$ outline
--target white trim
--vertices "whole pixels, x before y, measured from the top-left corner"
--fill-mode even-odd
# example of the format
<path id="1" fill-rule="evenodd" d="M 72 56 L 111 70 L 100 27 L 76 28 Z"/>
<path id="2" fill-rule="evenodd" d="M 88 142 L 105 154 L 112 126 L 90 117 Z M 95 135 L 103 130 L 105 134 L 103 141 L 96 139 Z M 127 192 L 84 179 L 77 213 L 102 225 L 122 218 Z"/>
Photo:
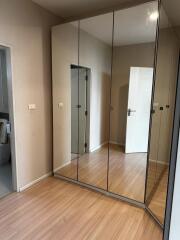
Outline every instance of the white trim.
<path id="1" fill-rule="evenodd" d="M 96 147 L 90 149 L 90 152 L 92 152 L 96 151 L 102 147 L 109 142 L 107 141 L 101 144 Z"/>
<path id="2" fill-rule="evenodd" d="M 167 165 L 168 167 L 169 164 L 165 162 L 161 161 L 153 160 L 154 159 L 149 159 L 149 161 L 157 163 L 163 165 Z"/>
<path id="3" fill-rule="evenodd" d="M 52 172 L 50 172 L 48 173 L 33 181 L 24 186 L 19 188 L 19 192 L 21 192 L 29 188 L 35 184 L 46 178 L 50 176 L 52 176 Z"/>
<path id="4" fill-rule="evenodd" d="M 66 163 L 54 169 L 53 168 L 53 172 L 55 172 L 70 164 L 72 162 L 70 161 Z"/>
<path id="5" fill-rule="evenodd" d="M 120 143 L 115 141 L 111 141 L 108 143 L 112 144 L 117 145 L 124 147 L 125 147 L 125 143 Z"/>

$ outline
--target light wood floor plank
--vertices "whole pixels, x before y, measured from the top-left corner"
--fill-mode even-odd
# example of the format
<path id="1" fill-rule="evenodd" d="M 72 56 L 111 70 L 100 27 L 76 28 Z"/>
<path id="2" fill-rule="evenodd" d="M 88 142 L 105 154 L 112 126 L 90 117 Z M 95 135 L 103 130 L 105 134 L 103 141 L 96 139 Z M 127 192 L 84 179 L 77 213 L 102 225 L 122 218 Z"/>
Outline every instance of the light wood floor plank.
<path id="1" fill-rule="evenodd" d="M 62 240 L 97 240 L 95 239 L 102 240 L 118 240 L 162 240 L 162 234 L 161 230 L 144 210 L 131 206 L 127 204 L 92 191 L 73 184 L 69 183 L 51 177 L 42 181 L 26 191 L 21 193 L 14 193 L 5 198 L 0 200 L 0 240 Z"/>

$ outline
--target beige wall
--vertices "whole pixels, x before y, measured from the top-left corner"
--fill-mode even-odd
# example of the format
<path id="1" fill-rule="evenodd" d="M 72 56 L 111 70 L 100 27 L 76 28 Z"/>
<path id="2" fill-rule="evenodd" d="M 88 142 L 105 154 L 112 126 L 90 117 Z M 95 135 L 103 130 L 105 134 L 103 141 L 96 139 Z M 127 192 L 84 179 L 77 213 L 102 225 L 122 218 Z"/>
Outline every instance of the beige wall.
<path id="1" fill-rule="evenodd" d="M 53 66 L 53 102 L 54 136 L 54 171 L 70 161 L 71 157 L 70 152 L 71 154 L 71 84 L 70 65 L 74 64 L 78 65 L 78 28 L 70 24 L 64 24 L 53 28 L 52 40 Z M 80 65 L 91 69 L 90 98 L 90 150 L 94 149 L 107 140 L 108 110 L 107 105 L 109 93 L 111 62 L 111 48 L 82 30 L 80 33 L 80 48 L 79 63 Z M 61 102 L 63 103 L 63 108 L 59 108 L 57 104 Z"/>
<path id="2" fill-rule="evenodd" d="M 0 0 L 0 45 L 8 46 L 11 48 L 12 70 L 12 80 L 14 113 L 15 129 L 16 159 L 17 163 L 18 183 L 18 187 L 22 188 L 24 186 L 48 173 L 52 170 L 52 125 L 51 102 L 51 76 L 50 33 L 50 27 L 60 22 L 60 19 L 52 15 L 31 2 L 30 0 Z M 28 111 L 28 103 L 35 103 L 38 108 L 34 111 Z"/>
<path id="3" fill-rule="evenodd" d="M 113 65 L 112 88 L 112 97 L 111 126 L 111 132 L 110 141 L 121 145 L 125 145 L 126 125 L 127 109 L 128 95 L 129 81 L 130 71 L 130 67 L 153 67 L 154 57 L 154 43 L 143 43 L 145 44 L 132 45 L 119 47 L 115 47 L 114 52 Z"/>

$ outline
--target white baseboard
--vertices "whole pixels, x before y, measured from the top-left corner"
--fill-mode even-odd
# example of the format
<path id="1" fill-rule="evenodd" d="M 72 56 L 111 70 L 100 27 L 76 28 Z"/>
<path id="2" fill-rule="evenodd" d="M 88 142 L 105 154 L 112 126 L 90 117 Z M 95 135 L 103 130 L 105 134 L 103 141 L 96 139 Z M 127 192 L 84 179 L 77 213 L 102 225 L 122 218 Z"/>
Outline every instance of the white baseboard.
<path id="1" fill-rule="evenodd" d="M 70 164 L 72 162 L 70 161 L 68 162 L 67 162 L 64 164 L 54 169 L 53 168 L 53 172 L 56 172 L 66 166 Z"/>
<path id="2" fill-rule="evenodd" d="M 124 143 L 120 143 L 115 141 L 111 141 L 108 143 L 120 146 L 125 147 L 125 144 Z"/>
<path id="3" fill-rule="evenodd" d="M 148 161 L 158 163 L 159 164 L 168 166 L 169 164 L 167 162 L 159 161 L 151 159 Z"/>
<path id="4" fill-rule="evenodd" d="M 93 152 L 99 149 L 105 145 L 108 144 L 108 142 L 107 140 L 106 142 L 105 142 L 94 148 L 90 149 L 90 152 Z M 123 144 L 113 141 L 110 141 L 109 143 L 112 144 L 122 146 L 120 147 L 125 147 L 125 146 L 124 142 Z"/>
<path id="5" fill-rule="evenodd" d="M 109 142 L 105 142 L 101 144 L 96 147 L 95 147 L 91 149 L 90 148 L 90 152 L 92 152 L 96 151 L 108 143 Z"/>
<path id="6" fill-rule="evenodd" d="M 19 188 L 19 192 L 21 192 L 29 188 L 35 184 L 46 178 L 50 176 L 52 176 L 52 172 L 50 172 L 48 173 L 33 181 L 24 186 Z"/>

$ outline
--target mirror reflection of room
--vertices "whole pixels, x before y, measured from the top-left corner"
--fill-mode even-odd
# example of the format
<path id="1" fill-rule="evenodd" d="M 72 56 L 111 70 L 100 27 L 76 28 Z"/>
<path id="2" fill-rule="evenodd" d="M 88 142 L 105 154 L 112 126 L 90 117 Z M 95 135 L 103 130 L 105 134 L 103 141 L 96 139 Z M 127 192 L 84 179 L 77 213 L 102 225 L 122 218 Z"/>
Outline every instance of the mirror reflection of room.
<path id="1" fill-rule="evenodd" d="M 108 158 L 109 121 L 110 92 L 111 78 L 111 65 L 112 43 L 113 17 L 113 13 L 106 14 L 86 19 L 80 21 L 79 57 L 79 66 L 83 66 L 85 70 L 85 75 L 79 74 L 79 101 L 81 108 L 80 107 L 79 124 L 79 152 L 78 175 L 79 181 L 85 183 L 107 190 L 107 180 Z M 82 146 L 84 142 L 84 151 L 82 151 Z M 86 102 L 86 108 L 82 107 Z M 85 112 L 85 119 L 82 116 Z M 84 141 L 81 141 L 83 137 Z"/>
<path id="2" fill-rule="evenodd" d="M 53 41 L 59 43 L 54 45 L 54 64 L 60 63 L 58 74 L 54 76 L 54 102 L 59 104 L 54 104 L 54 124 L 62 133 L 55 132 L 54 161 L 54 172 L 59 175 L 73 179 L 135 200 L 140 202 L 144 202 L 144 196 L 147 156 L 149 129 L 150 108 L 152 89 L 154 56 L 158 5 L 156 1 L 114 12 L 102 15 L 81 20 L 77 22 L 64 24 L 54 28 Z M 66 141 L 60 139 L 66 134 Z M 56 94 L 56 89 L 60 91 L 61 95 Z M 63 146 L 58 146 L 60 141 Z"/>
<path id="3" fill-rule="evenodd" d="M 157 57 L 157 61 L 156 76 L 154 97 L 153 106 L 152 122 L 151 131 L 150 147 L 148 171 L 147 186 L 146 201 L 150 210 L 160 223 L 162 226 L 164 222 L 168 179 L 170 159 L 171 144 L 173 125 L 174 109 L 175 105 L 176 87 L 178 67 L 179 55 L 179 41 L 176 34 L 166 13 L 166 4 L 163 3 L 160 13 L 159 39 Z"/>
<path id="4" fill-rule="evenodd" d="M 114 21 L 114 37 L 113 60 L 112 82 L 111 93 L 111 108 L 110 131 L 109 187 L 109 191 L 113 192 L 138 201 L 143 202 L 144 198 L 146 171 L 148 144 L 149 130 L 150 112 L 153 76 L 154 54 L 156 34 L 157 18 L 158 6 L 157 2 L 151 2 L 146 4 L 115 12 Z"/>
<path id="5" fill-rule="evenodd" d="M 157 1 L 152 1 L 92 17 L 82 19 L 78 21 L 62 24 L 53 28 L 52 40 L 53 76 L 54 152 L 54 170 L 55 176 L 78 183 L 78 184 L 101 192 L 146 209 L 162 227 L 164 223 L 171 150 L 178 66 L 179 48 L 179 41 L 177 37 L 180 31 L 178 25 L 174 28 L 167 12 L 170 7 L 167 0 L 162 0 L 163 6 Z"/>
<path id="6" fill-rule="evenodd" d="M 79 139 L 78 132 L 78 122 L 79 118 L 78 113 L 78 107 L 79 101 L 78 92 L 79 94 L 78 84 L 79 80 L 78 79 L 79 74 L 78 65 L 78 21 L 74 21 L 76 22 L 66 23 L 56 27 L 54 27 L 54 33 L 52 39 L 54 44 L 52 49 L 53 53 L 53 68 L 58 69 L 58 71 L 53 71 L 53 114 L 54 116 L 53 121 L 54 127 L 59 130 L 54 132 L 54 172 L 59 175 L 72 179 L 77 180 L 77 168 Z"/>

